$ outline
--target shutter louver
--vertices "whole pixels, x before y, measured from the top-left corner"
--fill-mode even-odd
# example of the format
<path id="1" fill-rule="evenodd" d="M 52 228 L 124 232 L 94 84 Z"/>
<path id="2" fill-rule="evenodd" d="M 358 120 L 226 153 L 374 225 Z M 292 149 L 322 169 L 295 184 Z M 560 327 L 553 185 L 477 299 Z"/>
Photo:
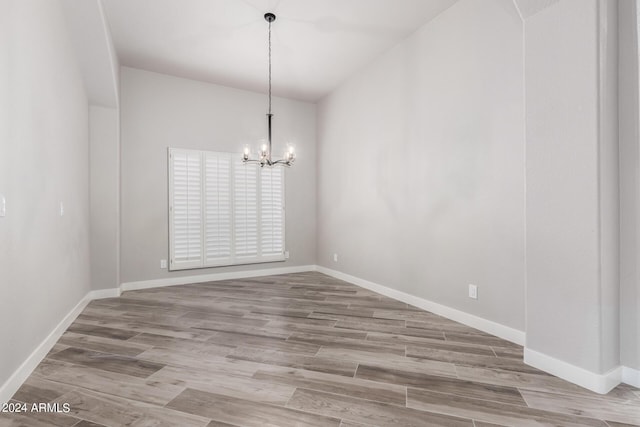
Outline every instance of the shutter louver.
<path id="1" fill-rule="evenodd" d="M 172 173 L 171 178 L 173 187 L 171 211 L 172 251 L 171 262 L 174 269 L 198 267 L 202 265 L 202 198 L 201 157 L 200 152 L 176 151 L 170 156 Z"/>
<path id="2" fill-rule="evenodd" d="M 232 260 L 232 217 L 231 194 L 231 156 L 226 153 L 205 153 L 205 207 L 204 211 L 205 219 L 205 265 L 209 266 L 213 265 L 230 264 Z"/>
<path id="3" fill-rule="evenodd" d="M 258 187 L 257 183 L 258 179 L 258 166 L 255 164 L 245 164 L 238 158 L 234 163 L 234 231 L 235 253 L 235 258 L 249 258 L 258 256 Z"/>
<path id="4" fill-rule="evenodd" d="M 283 183 L 283 168 L 262 168 L 261 174 L 261 256 L 273 256 L 282 255 L 284 250 L 283 245 L 284 240 Z"/>

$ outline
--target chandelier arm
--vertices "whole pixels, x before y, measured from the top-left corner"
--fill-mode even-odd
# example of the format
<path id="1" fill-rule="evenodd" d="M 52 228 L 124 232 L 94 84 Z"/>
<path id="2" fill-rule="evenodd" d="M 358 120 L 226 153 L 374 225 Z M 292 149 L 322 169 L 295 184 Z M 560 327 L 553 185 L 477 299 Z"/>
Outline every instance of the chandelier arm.
<path id="1" fill-rule="evenodd" d="M 281 159 L 272 163 L 272 165 L 281 165 L 289 167 L 291 166 L 291 162 L 287 160 Z"/>

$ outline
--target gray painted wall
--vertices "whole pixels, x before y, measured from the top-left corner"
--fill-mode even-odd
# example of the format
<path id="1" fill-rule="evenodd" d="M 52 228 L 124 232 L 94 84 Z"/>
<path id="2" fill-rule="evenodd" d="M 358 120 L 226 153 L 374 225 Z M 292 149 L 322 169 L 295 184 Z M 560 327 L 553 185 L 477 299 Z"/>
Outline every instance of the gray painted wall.
<path id="1" fill-rule="evenodd" d="M 0 385 L 5 382 L 89 290 L 89 262 L 88 109 L 86 94 L 59 2 L 47 0 L 0 1 L 0 133 L 0 193 L 7 198 L 7 216 L 0 219 Z M 64 201 L 65 215 L 59 216 L 59 204 Z"/>
<path id="2" fill-rule="evenodd" d="M 527 348 L 597 373 L 604 373 L 618 364 L 618 245 L 616 71 L 616 45 L 609 37 L 617 37 L 615 3 L 596 0 L 563 0 L 527 18 L 525 25 L 526 122 L 527 136 L 526 168 L 527 198 L 526 220 L 527 248 Z"/>
<path id="3" fill-rule="evenodd" d="M 119 114 L 117 109 L 103 107 L 91 106 L 89 110 L 90 136 L 90 174 L 91 276 L 92 290 L 117 288 L 120 284 L 119 277 L 119 206 L 120 200 L 119 193 L 120 189 Z"/>
<path id="4" fill-rule="evenodd" d="M 638 80 L 639 76 L 638 61 L 638 12 L 635 0 L 619 0 L 619 49 L 620 71 L 619 78 L 620 170 L 620 248 L 620 294 L 621 360 L 623 365 L 640 370 L 640 270 L 640 223 L 640 172 L 639 93 Z"/>
<path id="5" fill-rule="evenodd" d="M 522 22 L 511 0 L 462 0 L 344 83 L 318 105 L 318 264 L 325 266 L 464 311 L 524 331 L 525 327 L 524 278 L 524 150 L 523 37 Z M 479 286 L 478 301 L 467 298 L 470 282 Z M 332 254 L 338 253 L 338 262 L 333 262 Z"/>
<path id="6" fill-rule="evenodd" d="M 599 182 L 599 205 L 600 285 L 600 294 L 599 307 L 601 311 L 599 372 L 604 373 L 620 365 L 620 254 L 619 161 L 618 124 L 618 19 L 617 2 L 606 0 L 598 0 L 598 9 L 599 25 L 596 30 L 599 36 L 598 69 L 600 86 L 598 90 L 599 114 L 598 146 L 599 162 L 598 178 Z"/>
<path id="7" fill-rule="evenodd" d="M 240 154 L 245 143 L 253 143 L 257 149 L 257 140 L 266 137 L 266 95 L 133 69 L 121 67 L 121 231 L 121 283 L 201 274 L 315 264 L 316 188 L 315 105 L 307 103 L 277 98 L 273 99 L 274 125 L 274 154 L 284 149 L 286 141 L 296 143 L 297 156 L 296 165 L 286 171 L 286 246 L 291 258 L 284 262 L 243 266 L 170 272 L 160 268 L 160 259 L 168 259 L 167 147 L 236 152 Z"/>

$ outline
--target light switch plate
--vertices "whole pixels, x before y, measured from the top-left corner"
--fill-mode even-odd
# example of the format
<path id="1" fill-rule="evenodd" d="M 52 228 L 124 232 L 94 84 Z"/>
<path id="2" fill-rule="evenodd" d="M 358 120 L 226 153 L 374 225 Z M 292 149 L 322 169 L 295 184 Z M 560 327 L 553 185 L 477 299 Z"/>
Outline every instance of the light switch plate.
<path id="1" fill-rule="evenodd" d="M 162 269 L 166 269 L 167 267 L 167 260 L 164 260 L 164 259 L 160 261 L 160 268 Z"/>
<path id="2" fill-rule="evenodd" d="M 0 217 L 6 217 L 6 200 L 4 196 L 2 195 L 0 195 Z"/>

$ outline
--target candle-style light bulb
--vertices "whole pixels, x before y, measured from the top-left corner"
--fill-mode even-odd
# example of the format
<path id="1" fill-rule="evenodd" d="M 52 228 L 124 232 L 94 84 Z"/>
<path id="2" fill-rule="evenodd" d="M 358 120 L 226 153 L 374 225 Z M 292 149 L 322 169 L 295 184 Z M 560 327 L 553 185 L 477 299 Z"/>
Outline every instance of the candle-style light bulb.
<path id="1" fill-rule="evenodd" d="M 295 146 L 292 144 L 288 144 L 287 147 L 287 149 L 285 153 L 285 158 L 287 162 L 293 162 L 295 159 Z"/>
<path id="2" fill-rule="evenodd" d="M 249 159 L 250 155 L 250 149 L 249 145 L 245 145 L 244 147 L 243 154 L 243 158 L 246 162 Z"/>
<path id="3" fill-rule="evenodd" d="M 261 147 L 261 156 L 262 158 L 266 158 L 268 154 L 268 147 L 266 143 L 267 142 L 262 142 Z"/>

